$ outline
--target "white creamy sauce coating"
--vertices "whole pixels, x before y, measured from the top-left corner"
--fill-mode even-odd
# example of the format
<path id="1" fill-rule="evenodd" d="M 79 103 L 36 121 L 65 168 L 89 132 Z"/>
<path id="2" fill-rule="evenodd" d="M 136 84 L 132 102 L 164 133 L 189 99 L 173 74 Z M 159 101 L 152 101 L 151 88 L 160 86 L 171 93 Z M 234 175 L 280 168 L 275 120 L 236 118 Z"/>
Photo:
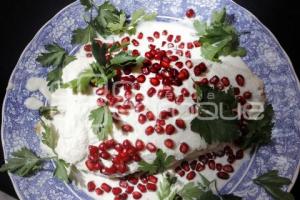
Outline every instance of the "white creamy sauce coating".
<path id="1" fill-rule="evenodd" d="M 97 108 L 96 101 L 98 97 L 94 92 L 89 95 L 73 94 L 71 89 L 59 89 L 50 95 L 49 101 L 51 106 L 57 106 L 60 114 L 54 116 L 53 123 L 57 130 L 60 136 L 56 150 L 59 156 L 67 162 L 76 164 L 81 169 L 86 169 L 84 162 L 87 155 L 88 145 L 93 144 L 98 146 L 99 142 L 91 129 L 91 123 L 88 118 L 91 110 Z M 113 131 L 113 138 L 121 143 L 125 138 L 135 143 L 136 139 L 141 139 L 146 143 L 151 142 L 170 155 L 174 155 L 179 161 L 185 157 L 179 150 L 179 146 L 181 142 L 186 142 L 190 147 L 190 153 L 209 148 L 215 147 L 215 145 L 209 147 L 204 140 L 198 134 L 191 131 L 189 126 L 190 122 L 196 115 L 191 115 L 188 111 L 188 107 L 194 103 L 191 97 L 185 98 L 184 103 L 179 106 L 173 102 L 159 100 L 155 94 L 152 98 L 147 96 L 147 91 L 150 87 L 149 78 L 155 76 L 150 74 L 146 78 L 145 83 L 141 84 L 141 88 L 139 91 L 133 90 L 133 93 L 142 93 L 145 99 L 144 102 L 147 110 L 151 110 L 157 117 L 161 110 L 171 108 L 177 108 L 179 111 L 179 117 L 184 118 L 188 127 L 183 131 L 179 130 L 173 136 L 153 134 L 147 137 L 144 132 L 146 127 L 150 125 L 150 121 L 142 125 L 138 123 L 137 118 L 139 114 L 132 110 L 128 116 L 122 115 L 122 120 L 130 124 L 134 127 L 134 132 L 125 134 L 118 128 L 114 124 Z M 200 57 L 200 48 L 190 49 L 193 63 L 197 64 L 203 61 L 207 64 L 208 69 L 207 78 L 217 75 L 220 77 L 227 76 L 233 86 L 236 86 L 235 75 L 242 74 L 245 78 L 246 84 L 241 92 L 248 91 L 252 92 L 252 99 L 263 103 L 265 100 L 263 92 L 263 83 L 248 68 L 243 61 L 239 58 L 228 57 L 222 58 L 222 63 L 213 63 Z M 144 38 L 139 40 L 140 44 L 138 47 L 129 46 L 129 49 L 138 49 L 143 56 L 148 49 L 148 43 L 146 36 L 152 36 L 154 31 L 161 32 L 166 29 L 170 33 L 174 35 L 181 35 L 183 42 L 192 42 L 198 39 L 191 23 L 177 22 L 168 23 L 162 22 L 143 22 L 137 29 L 137 33 L 144 32 Z M 77 59 L 64 68 L 63 73 L 63 82 L 68 82 L 74 79 L 85 69 L 89 68 L 89 64 L 93 62 L 94 58 L 87 58 L 82 47 L 76 55 Z M 193 79 L 197 80 L 200 77 L 195 77 L 191 69 L 189 80 L 183 82 L 183 86 L 175 87 L 175 94 L 178 95 L 183 87 L 187 88 L 192 93 L 194 89 L 192 87 Z M 83 176 L 87 180 L 97 180 L 108 183 L 118 183 L 116 181 L 90 173 Z M 171 138 L 177 144 L 174 150 L 167 149 L 164 144 L 165 138 Z M 25 101 L 25 105 L 31 108 L 36 108 L 42 105 L 34 98 Z M 39 89 L 42 91 L 36 84 L 41 80 L 34 78 L 26 88 L 32 91 Z M 147 151 L 143 151 L 140 156 L 145 160 L 150 161 L 154 159 L 155 154 L 151 154 Z M 137 163 L 129 164 L 129 173 L 137 172 Z M 142 199 L 155 199 L 156 193 L 147 193 Z M 107 42 L 121 40 L 118 36 L 113 36 L 107 39 Z M 164 39 L 155 40 L 154 45 L 161 46 L 161 42 L 167 38 L 162 36 L 160 37 Z M 174 124 L 176 118 L 166 119 L 166 123 Z M 113 199 L 110 193 L 100 197 L 107 199 Z M 179 57 L 181 61 L 185 63 L 186 59 Z M 163 86 L 161 85 L 155 89 L 158 91 Z M 161 49 L 170 50 L 167 46 Z"/>

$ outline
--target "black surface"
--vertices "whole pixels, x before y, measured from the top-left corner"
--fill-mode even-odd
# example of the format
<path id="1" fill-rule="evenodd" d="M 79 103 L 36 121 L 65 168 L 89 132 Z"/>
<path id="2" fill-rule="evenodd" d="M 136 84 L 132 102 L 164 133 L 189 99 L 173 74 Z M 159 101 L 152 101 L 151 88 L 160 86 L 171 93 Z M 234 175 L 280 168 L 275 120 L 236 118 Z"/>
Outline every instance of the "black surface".
<path id="1" fill-rule="evenodd" d="M 13 69 L 18 59 L 26 45 L 28 44 L 39 29 L 53 16 L 64 7 L 74 1 L 70 0 L 34 0 L 18 1 L 6 1 L 1 3 L 0 10 L 1 39 L 0 46 L 0 73 L 1 77 L 0 82 L 0 98 L 3 99 L 8 80 Z M 295 55 L 298 53 L 300 31 L 296 29 L 299 24 L 300 14 L 299 7 L 292 1 L 255 0 L 234 0 L 238 3 L 249 10 L 261 20 L 275 35 L 290 57 L 295 67 L 295 69 L 299 78 L 300 68 L 296 67 L 300 65 L 300 56 Z M 15 197 L 16 195 L 7 174 L 0 173 L 0 189 Z M 298 180 L 292 191 L 297 199 L 300 199 L 300 196 L 296 194 L 296 188 L 300 188 L 300 181 L 298 177 Z M 0 153 L 0 165 L 3 161 L 2 147 Z"/>

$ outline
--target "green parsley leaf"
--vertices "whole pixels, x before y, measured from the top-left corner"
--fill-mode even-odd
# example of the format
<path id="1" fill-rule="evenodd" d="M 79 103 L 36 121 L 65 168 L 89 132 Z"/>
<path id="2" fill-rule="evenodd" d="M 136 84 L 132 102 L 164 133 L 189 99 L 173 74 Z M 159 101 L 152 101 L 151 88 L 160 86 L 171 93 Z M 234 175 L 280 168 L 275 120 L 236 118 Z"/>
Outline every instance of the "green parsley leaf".
<path id="1" fill-rule="evenodd" d="M 94 29 L 91 25 L 89 25 L 85 28 L 79 28 L 73 31 L 72 40 L 72 44 L 85 44 L 91 42 L 97 35 Z"/>
<path id="2" fill-rule="evenodd" d="M 55 152 L 55 148 L 56 148 L 59 137 L 59 135 L 56 130 L 54 126 L 52 124 L 48 125 L 43 121 L 41 121 L 41 124 L 44 130 L 42 133 L 42 143 L 46 145 L 53 150 L 54 154 Z"/>
<path id="3" fill-rule="evenodd" d="M 173 184 L 177 181 L 173 182 L 171 181 L 172 179 L 168 174 L 167 176 L 163 176 L 163 178 L 159 184 L 159 187 L 157 193 L 159 200 L 174 200 L 174 199 L 176 195 L 176 191 L 173 187 Z"/>
<path id="4" fill-rule="evenodd" d="M 108 48 L 106 44 L 105 43 L 101 45 L 100 45 L 95 41 L 93 41 L 92 44 L 92 51 L 93 55 L 98 63 L 102 66 L 106 66 L 107 62 L 106 61 L 106 56 L 105 56 L 108 51 Z"/>
<path id="5" fill-rule="evenodd" d="M 282 187 L 285 185 L 289 185 L 292 183 L 291 182 L 288 178 L 282 177 L 279 176 L 277 170 L 272 170 L 254 179 L 254 183 L 264 188 L 268 194 L 269 194 L 276 200 L 283 200 L 281 199 L 290 200 L 294 200 L 294 198 L 292 194 L 288 192 L 282 190 Z"/>
<path id="6" fill-rule="evenodd" d="M 64 87 L 71 87 L 73 91 L 73 93 L 77 94 L 79 92 L 83 94 L 87 94 L 89 93 L 91 88 L 90 87 L 90 83 L 92 79 L 96 76 L 92 68 L 89 68 L 80 73 L 78 79 L 75 79 L 68 83 L 64 84 L 63 88 Z"/>
<path id="7" fill-rule="evenodd" d="M 150 174 L 160 173 L 165 171 L 165 170 L 169 168 L 174 161 L 175 160 L 174 156 L 167 156 L 167 154 L 160 149 L 156 152 L 156 157 L 153 163 L 148 163 L 144 161 L 140 161 L 139 164 L 139 170 Z"/>
<path id="8" fill-rule="evenodd" d="M 86 11 L 90 10 L 93 6 L 93 1 L 91 0 L 80 0 L 80 2 L 84 7 L 85 5 L 85 11 Z"/>
<path id="9" fill-rule="evenodd" d="M 50 91 L 52 92 L 56 90 L 60 85 L 62 81 L 62 68 L 64 67 L 76 59 L 74 56 L 70 56 L 64 49 L 56 44 L 50 44 L 52 45 L 48 45 L 44 48 L 48 51 L 45 53 L 41 53 L 36 60 L 38 62 L 42 64 L 42 66 L 47 67 L 51 66 L 53 67 L 52 71 L 49 72 L 47 76 L 48 86 Z"/>
<path id="10" fill-rule="evenodd" d="M 25 177 L 31 175 L 41 168 L 41 167 L 43 160 L 30 150 L 24 147 L 17 151 L 13 153 L 12 154 L 12 158 L 9 159 L 6 164 L 2 165 L 0 169 L 0 172 L 3 172 L 8 171 L 19 176 Z"/>
<path id="11" fill-rule="evenodd" d="M 69 168 L 69 164 L 68 164 L 63 160 L 59 159 L 55 159 L 55 162 L 56 168 L 54 172 L 54 176 L 63 181 L 67 183 L 69 183 L 69 176 L 67 170 L 68 166 Z"/>
<path id="12" fill-rule="evenodd" d="M 85 182 L 83 178 L 82 173 L 76 166 L 72 164 L 70 167 L 69 180 L 74 182 L 75 184 L 75 185 L 83 187 L 86 187 Z"/>
<path id="13" fill-rule="evenodd" d="M 128 52 L 124 52 L 122 51 L 113 57 L 110 61 L 110 65 L 113 67 L 118 68 L 133 65 L 131 66 L 138 65 L 143 62 L 143 59 L 138 58 L 134 56 L 131 56 Z"/>
<path id="14" fill-rule="evenodd" d="M 157 16 L 157 14 L 155 13 L 151 13 L 147 14 L 144 9 L 139 9 L 134 12 L 133 12 L 131 17 L 131 21 L 127 28 L 127 32 L 130 34 L 135 34 L 136 32 L 136 27 L 140 21 L 148 21 L 155 20 Z"/>
<path id="15" fill-rule="evenodd" d="M 194 200 L 199 198 L 203 193 L 203 191 L 199 188 L 200 187 L 193 182 L 192 182 L 185 184 L 183 188 L 176 193 L 181 196 L 183 199 L 184 200 Z"/>
<path id="16" fill-rule="evenodd" d="M 112 115 L 107 105 L 102 107 L 100 107 L 90 112 L 89 118 L 92 122 L 92 127 L 93 131 L 97 136 L 99 140 L 103 140 L 107 139 L 108 135 L 111 134 L 112 130 L 112 124 L 113 120 L 112 119 Z"/>
<path id="17" fill-rule="evenodd" d="M 226 10 L 225 8 L 218 12 L 216 11 L 212 12 L 211 21 L 209 25 L 207 23 L 197 20 L 194 21 L 194 26 L 200 37 L 199 41 L 200 41 L 202 45 L 201 50 L 202 54 L 205 58 L 213 61 L 220 62 L 219 56 L 229 56 L 227 55 L 236 56 L 240 56 L 242 57 L 246 55 L 246 50 L 239 46 L 239 35 L 235 28 L 228 22 L 227 17 Z"/>
<path id="18" fill-rule="evenodd" d="M 274 124 L 272 121 L 274 115 L 274 111 L 272 105 L 268 104 L 265 109 L 259 116 L 260 117 L 264 116 L 263 117 L 262 119 L 258 120 L 248 120 L 247 123 L 248 133 L 242 138 L 242 142 L 240 146 L 245 149 L 249 148 L 253 146 L 260 146 L 268 144 L 271 142 L 272 132 L 273 126 L 274 128 Z"/>
<path id="19" fill-rule="evenodd" d="M 214 113 L 214 106 L 202 104 L 199 109 L 199 116 L 195 118 L 191 121 L 191 130 L 195 132 L 200 134 L 201 138 L 202 136 L 208 144 L 212 144 L 214 142 L 231 142 L 238 138 L 239 136 L 238 122 L 236 119 L 232 119 L 228 120 L 221 117 L 220 118 L 220 114 L 212 119 L 205 119 L 205 117 L 211 117 L 210 113 Z M 210 86 L 205 85 L 203 86 L 196 86 L 197 95 L 200 102 L 205 103 L 213 103 L 218 106 L 222 103 L 222 114 L 227 117 L 234 117 L 233 109 L 237 106 L 237 103 L 234 96 L 233 90 L 231 87 L 227 92 L 223 91 L 219 91 L 218 89 L 210 87 Z"/>
<path id="20" fill-rule="evenodd" d="M 43 106 L 39 108 L 39 112 L 40 116 L 42 116 L 47 119 L 50 120 L 52 120 L 54 115 L 58 114 L 59 112 L 56 106 Z"/>

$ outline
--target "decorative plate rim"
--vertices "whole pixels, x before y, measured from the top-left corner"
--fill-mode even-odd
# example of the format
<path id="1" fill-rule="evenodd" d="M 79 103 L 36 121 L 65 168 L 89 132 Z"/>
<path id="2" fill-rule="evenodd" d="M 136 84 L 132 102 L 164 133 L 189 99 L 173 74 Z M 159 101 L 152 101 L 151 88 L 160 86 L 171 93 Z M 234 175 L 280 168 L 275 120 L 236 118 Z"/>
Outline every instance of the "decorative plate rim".
<path id="1" fill-rule="evenodd" d="M 239 7 L 248 14 L 254 19 L 262 26 L 264 30 L 266 30 L 275 43 L 276 43 L 283 53 L 285 58 L 286 58 L 288 63 L 291 67 L 292 76 L 294 77 L 297 83 L 297 86 L 300 91 L 300 84 L 299 79 L 296 73 L 292 62 L 290 58 L 276 37 L 271 31 L 268 27 L 263 24 L 260 19 L 259 19 L 250 11 L 232 0 L 229 0 L 230 2 Z M 79 2 L 76 0 L 63 8 L 53 16 L 41 27 L 30 41 L 26 46 L 19 57 L 19 58 L 10 76 L 7 86 L 7 89 L 12 80 L 13 76 L 17 70 L 16 66 L 20 63 L 22 58 L 27 50 L 40 34 L 47 25 L 58 16 L 66 10 Z M 2 147 L 4 156 L 4 159 L 6 159 L 6 153 L 4 137 L 4 112 L 8 94 L 7 95 L 7 91 L 6 91 L 4 96 L 2 105 L 1 134 Z M 299 160 L 291 181 L 291 183 L 287 190 L 290 191 L 294 186 L 299 174 L 300 174 L 300 160 Z M 8 173 L 9 176 L 14 188 L 18 198 L 23 199 L 23 195 L 22 195 L 13 178 L 11 173 Z M 70 189 L 73 194 L 80 199 L 82 199 L 71 189 Z M 64 183 L 68 188 L 68 184 Z M 173 18 L 175 17 L 170 17 Z"/>

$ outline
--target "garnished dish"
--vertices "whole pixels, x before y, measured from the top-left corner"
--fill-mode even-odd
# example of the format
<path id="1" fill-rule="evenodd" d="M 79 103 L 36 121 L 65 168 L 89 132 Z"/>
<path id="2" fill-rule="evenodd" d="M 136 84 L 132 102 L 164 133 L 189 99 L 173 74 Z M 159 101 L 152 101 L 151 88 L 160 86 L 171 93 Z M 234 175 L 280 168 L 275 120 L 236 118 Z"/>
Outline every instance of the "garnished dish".
<path id="1" fill-rule="evenodd" d="M 187 9 L 181 19 L 162 18 L 155 12 L 148 12 L 143 9 L 137 9 L 129 15 L 108 1 L 97 3 L 92 0 L 81 0 L 81 11 L 85 24 L 74 30 L 71 38 L 72 50 L 51 40 L 38 55 L 35 61 L 39 67 L 48 69 L 46 77 L 38 76 L 27 77 L 25 88 L 28 93 L 37 91 L 45 98 L 45 103 L 35 96 L 28 96 L 23 103 L 29 112 L 39 112 L 39 118 L 32 128 L 35 132 L 43 153 L 38 153 L 25 145 L 10 153 L 5 164 L 0 169 L 1 173 L 8 171 L 27 180 L 44 170 L 44 166 L 50 163 L 54 164 L 53 177 L 86 193 L 88 198 L 111 200 L 142 199 L 147 200 L 227 200 L 250 199 L 242 193 L 220 191 L 238 172 L 244 169 L 257 151 L 272 146 L 274 124 L 277 117 L 265 91 L 264 81 L 258 77 L 242 59 L 247 55 L 247 50 L 240 41 L 243 36 L 251 33 L 244 31 L 239 31 L 233 23 L 232 16 L 228 14 L 226 7 L 213 10 L 208 20 L 204 20 L 198 12 L 192 8 Z M 265 199 L 295 199 L 286 189 L 292 182 L 289 177 L 283 176 L 277 168 L 266 168 L 263 173 L 257 173 L 248 183 L 249 189 L 255 186 L 265 193 Z"/>

